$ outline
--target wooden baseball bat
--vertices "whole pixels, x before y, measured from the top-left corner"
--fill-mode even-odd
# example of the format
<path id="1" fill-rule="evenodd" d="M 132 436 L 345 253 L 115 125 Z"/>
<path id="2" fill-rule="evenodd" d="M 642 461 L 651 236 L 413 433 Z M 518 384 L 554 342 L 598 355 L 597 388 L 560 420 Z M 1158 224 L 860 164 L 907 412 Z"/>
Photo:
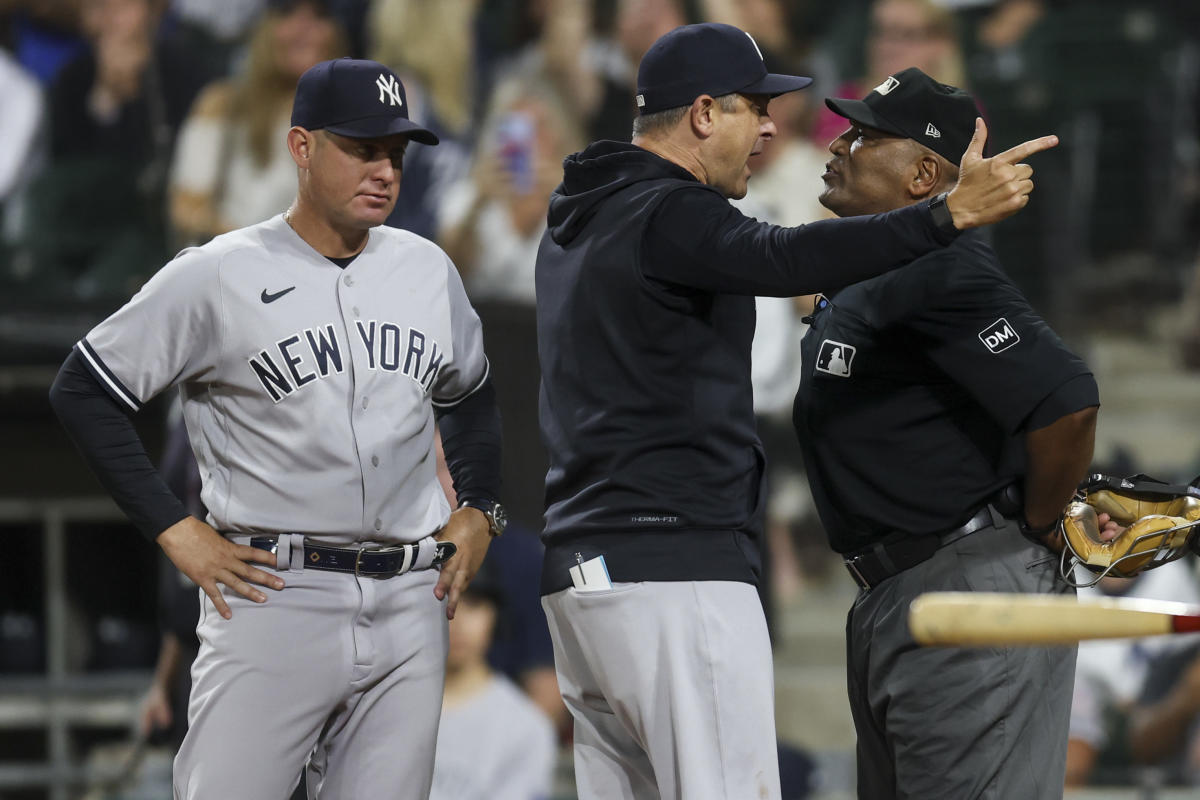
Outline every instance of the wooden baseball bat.
<path id="1" fill-rule="evenodd" d="M 1005 593 L 933 592 L 920 595 L 910 604 L 909 627 L 917 642 L 926 645 L 985 646 L 1072 644 L 1082 640 L 1200 632 L 1200 607 L 1180 603 L 1136 598 L 1059 596 Z"/>

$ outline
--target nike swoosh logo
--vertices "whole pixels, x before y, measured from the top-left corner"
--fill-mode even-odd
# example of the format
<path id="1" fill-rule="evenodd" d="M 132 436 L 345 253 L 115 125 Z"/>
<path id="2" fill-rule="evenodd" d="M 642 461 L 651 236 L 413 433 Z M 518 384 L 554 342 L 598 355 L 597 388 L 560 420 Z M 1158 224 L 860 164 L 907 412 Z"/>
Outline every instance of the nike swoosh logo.
<path id="1" fill-rule="evenodd" d="M 264 288 L 260 296 L 261 301 L 265 304 L 272 303 L 295 289 L 297 287 L 293 286 L 272 294 L 267 292 Z"/>

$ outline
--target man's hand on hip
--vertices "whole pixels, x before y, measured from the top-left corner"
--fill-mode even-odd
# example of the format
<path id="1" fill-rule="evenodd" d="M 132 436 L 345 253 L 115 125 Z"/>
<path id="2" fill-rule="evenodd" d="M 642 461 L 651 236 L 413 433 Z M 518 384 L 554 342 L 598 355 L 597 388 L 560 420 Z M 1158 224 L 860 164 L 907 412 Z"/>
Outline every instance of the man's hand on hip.
<path id="1" fill-rule="evenodd" d="M 268 601 L 264 593 L 250 585 L 249 581 L 278 590 L 283 588 L 284 580 L 252 566 L 250 562 L 273 566 L 277 563 L 275 554 L 245 545 L 233 544 L 204 522 L 189 516 L 163 531 L 156 540 L 176 567 L 204 590 L 224 619 L 231 618 L 232 612 L 217 586 L 222 583 L 249 600 L 260 603 Z"/>
<path id="2" fill-rule="evenodd" d="M 457 553 L 442 566 L 439 580 L 434 590 L 435 596 L 440 600 L 448 596 L 447 619 L 453 619 L 461 595 L 482 564 L 492 538 L 487 517 L 480 510 L 470 507 L 463 507 L 452 513 L 448 522 L 434 538 L 452 542 L 457 546 Z"/>

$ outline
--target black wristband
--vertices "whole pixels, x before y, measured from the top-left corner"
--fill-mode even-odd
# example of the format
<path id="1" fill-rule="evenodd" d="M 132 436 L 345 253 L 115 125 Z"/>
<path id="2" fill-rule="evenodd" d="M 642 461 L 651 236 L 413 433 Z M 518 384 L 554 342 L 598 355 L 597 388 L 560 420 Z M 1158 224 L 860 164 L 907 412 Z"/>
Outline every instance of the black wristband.
<path id="1" fill-rule="evenodd" d="M 1055 520 L 1048 525 L 1040 528 L 1035 528 L 1031 526 L 1023 513 L 1022 513 L 1018 521 L 1019 528 L 1022 534 L 1027 537 L 1040 538 L 1054 531 L 1058 528 L 1060 520 Z"/>
<path id="2" fill-rule="evenodd" d="M 952 215 L 947 204 L 948 192 L 944 192 L 929 200 L 929 208 L 934 222 L 940 233 L 955 236 L 960 232 L 954 225 Z"/>

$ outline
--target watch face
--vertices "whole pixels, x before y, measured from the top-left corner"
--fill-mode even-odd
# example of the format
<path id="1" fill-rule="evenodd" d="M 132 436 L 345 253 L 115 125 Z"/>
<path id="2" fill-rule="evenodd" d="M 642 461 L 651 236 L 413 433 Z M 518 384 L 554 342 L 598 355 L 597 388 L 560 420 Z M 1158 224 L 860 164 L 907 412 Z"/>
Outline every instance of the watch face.
<path id="1" fill-rule="evenodd" d="M 505 530 L 508 522 L 507 517 L 507 512 L 501 504 L 497 503 L 492 510 L 492 514 L 493 526 L 497 535 Z"/>

